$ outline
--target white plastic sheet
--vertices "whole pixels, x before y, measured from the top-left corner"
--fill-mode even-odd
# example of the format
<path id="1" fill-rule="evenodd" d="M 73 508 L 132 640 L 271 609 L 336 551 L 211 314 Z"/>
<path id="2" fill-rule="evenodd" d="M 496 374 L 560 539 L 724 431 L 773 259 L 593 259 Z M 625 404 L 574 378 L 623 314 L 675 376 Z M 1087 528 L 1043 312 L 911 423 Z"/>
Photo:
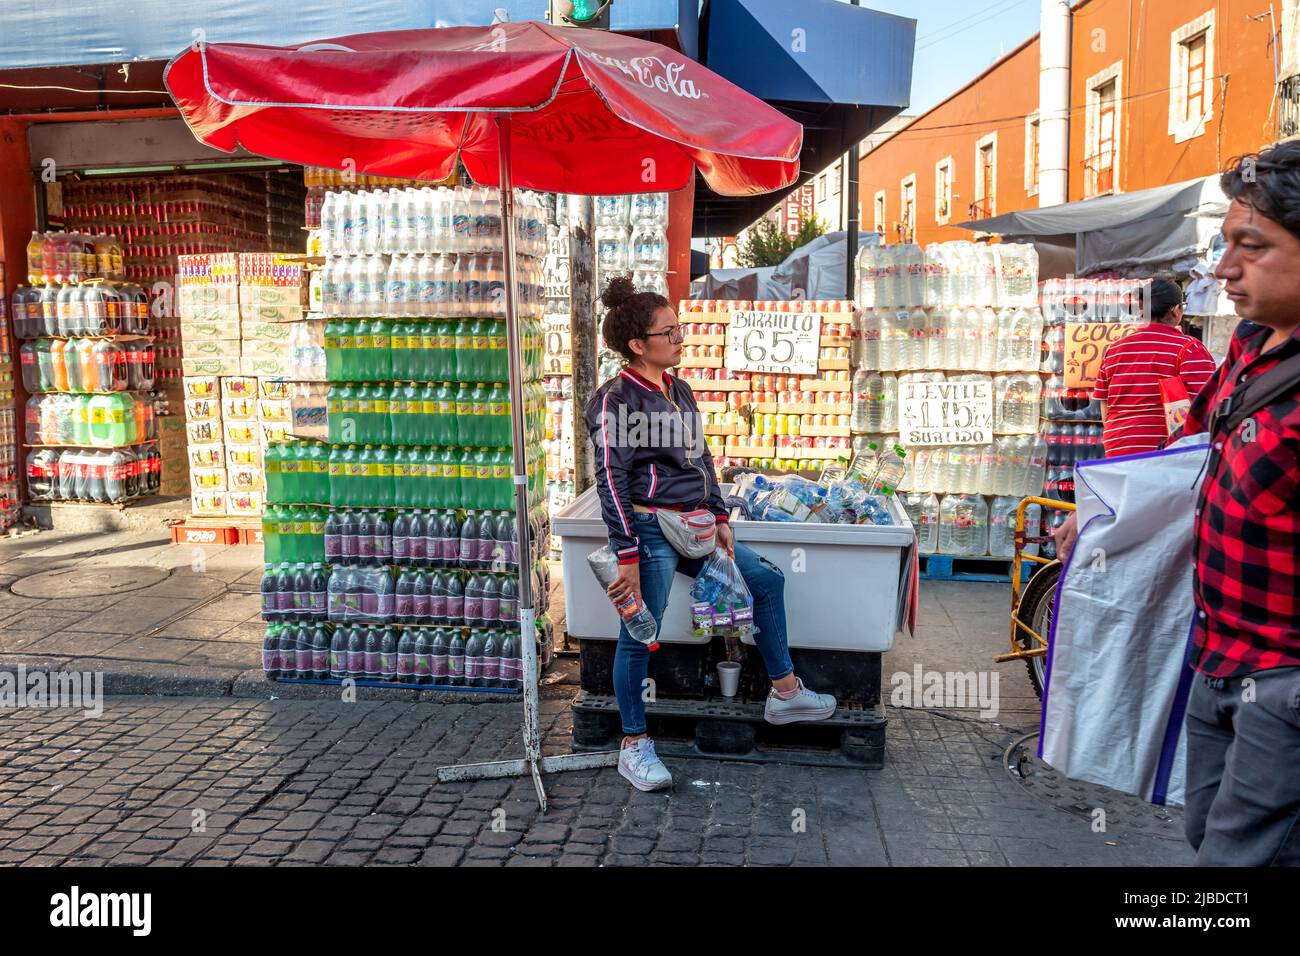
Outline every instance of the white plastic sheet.
<path id="1" fill-rule="evenodd" d="M 1192 591 L 1194 509 L 1207 449 L 1205 434 L 1188 436 L 1171 449 L 1081 463 L 1076 468 L 1079 534 L 1058 584 L 1048 656 L 1039 757 L 1068 777 L 1100 784 L 1161 804 L 1183 805 L 1185 786 L 1185 708 L 1193 672 L 1186 661 L 1195 610 Z"/>

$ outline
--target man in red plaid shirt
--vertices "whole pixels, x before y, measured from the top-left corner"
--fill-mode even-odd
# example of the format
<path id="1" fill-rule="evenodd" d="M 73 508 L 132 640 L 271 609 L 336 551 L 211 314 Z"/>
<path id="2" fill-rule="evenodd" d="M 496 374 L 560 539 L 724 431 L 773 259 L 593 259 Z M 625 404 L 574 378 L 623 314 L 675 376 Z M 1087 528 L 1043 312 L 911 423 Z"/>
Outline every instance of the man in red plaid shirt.
<path id="1" fill-rule="evenodd" d="M 1222 230 L 1228 246 L 1216 272 L 1241 319 L 1225 360 L 1191 404 L 1186 424 L 1172 437 L 1210 431 L 1210 455 L 1195 514 L 1195 597 L 1197 619 L 1190 662 L 1197 672 L 1188 705 L 1185 831 L 1199 865 L 1300 866 L 1300 379 L 1272 403 L 1230 429 L 1215 426 L 1214 415 L 1236 387 L 1300 352 L 1300 144 L 1293 140 L 1240 160 L 1220 181 L 1231 202 Z M 1057 534 L 1063 557 L 1074 542 L 1072 521 Z"/>

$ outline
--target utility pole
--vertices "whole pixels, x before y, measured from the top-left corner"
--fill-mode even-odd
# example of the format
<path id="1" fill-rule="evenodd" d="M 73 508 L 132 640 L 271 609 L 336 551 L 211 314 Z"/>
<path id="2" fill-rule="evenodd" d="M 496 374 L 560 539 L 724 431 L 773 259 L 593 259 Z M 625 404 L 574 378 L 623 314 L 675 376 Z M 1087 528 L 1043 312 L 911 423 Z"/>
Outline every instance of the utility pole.
<path id="1" fill-rule="evenodd" d="M 591 458 L 591 445 L 583 412 L 596 387 L 597 368 L 594 234 L 595 230 L 594 203 L 591 196 L 571 196 L 569 207 L 569 261 L 574 463 L 575 467 L 574 494 L 580 494 L 594 483 L 594 470 Z"/>
<path id="2" fill-rule="evenodd" d="M 859 147 L 856 139 L 848 151 L 846 178 L 847 219 L 846 254 L 846 282 L 845 299 L 852 301 L 855 297 L 856 275 L 856 263 L 859 241 L 859 220 L 858 216 L 859 196 Z M 859 0 L 850 0 L 854 6 L 859 6 Z"/>

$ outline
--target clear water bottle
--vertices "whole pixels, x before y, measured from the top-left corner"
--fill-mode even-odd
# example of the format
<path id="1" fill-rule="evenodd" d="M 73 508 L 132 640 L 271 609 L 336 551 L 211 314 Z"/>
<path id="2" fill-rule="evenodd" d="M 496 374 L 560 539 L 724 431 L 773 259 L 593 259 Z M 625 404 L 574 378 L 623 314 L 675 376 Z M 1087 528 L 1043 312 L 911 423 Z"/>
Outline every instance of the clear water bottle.
<path id="1" fill-rule="evenodd" d="M 938 549 L 939 521 L 939 500 L 934 494 L 914 492 L 906 496 L 903 500 L 904 507 L 917 533 L 919 551 L 923 554 L 935 554 Z"/>
<path id="2" fill-rule="evenodd" d="M 878 367 L 881 371 L 891 371 L 897 369 L 899 365 L 898 353 L 899 343 L 895 309 L 877 308 L 874 313 L 874 324 L 879 328 Z"/>
<path id="3" fill-rule="evenodd" d="M 615 602 L 615 608 L 632 637 L 645 645 L 652 651 L 658 648 L 656 622 L 645 604 L 637 597 L 633 595 L 620 602 Z M 597 579 L 603 588 L 608 589 L 618 577 L 618 560 L 607 545 L 588 555 L 588 563 Z"/>
<path id="4" fill-rule="evenodd" d="M 364 300 L 366 281 L 366 258 L 358 255 L 350 257 L 347 261 L 344 286 L 344 302 L 345 314 L 349 316 L 360 316 L 364 314 Z"/>
<path id="5" fill-rule="evenodd" d="M 647 223 L 637 226 L 630 236 L 632 259 L 630 267 L 635 270 L 662 270 L 667 268 L 667 242 L 663 231 L 657 224 Z"/>
<path id="6" fill-rule="evenodd" d="M 878 457 L 875 472 L 868 487 L 868 493 L 887 496 L 895 494 L 907 471 L 906 456 L 908 452 L 900 445 L 895 443 L 882 449 Z"/>
<path id="7" fill-rule="evenodd" d="M 1027 462 L 1025 472 L 1019 485 L 1012 493 L 1024 496 L 1036 496 L 1042 493 L 1046 473 L 1047 445 L 1045 438 L 1040 434 L 1027 436 Z"/>
<path id="8" fill-rule="evenodd" d="M 366 257 L 365 270 L 365 283 L 364 290 L 366 298 L 364 303 L 365 315 L 374 316 L 384 315 L 386 310 L 385 291 L 387 284 L 388 269 L 385 257 L 377 254 Z"/>
<path id="9" fill-rule="evenodd" d="M 595 196 L 595 215 L 597 227 L 606 226 L 627 226 L 629 219 L 629 204 L 627 196 L 615 195 Z"/>
<path id="10" fill-rule="evenodd" d="M 877 372 L 863 369 L 855 373 L 852 384 L 853 404 L 851 416 L 851 430 L 861 434 L 876 434 L 884 430 L 883 423 L 885 394 L 883 377 Z"/>
<path id="11" fill-rule="evenodd" d="M 930 460 L 930 449 L 924 446 L 920 446 L 909 450 L 912 462 L 900 490 L 904 490 L 910 493 L 925 493 L 928 489 L 927 479 Z"/>
<path id="12" fill-rule="evenodd" d="M 400 317 L 406 314 L 405 285 L 402 274 L 403 257 L 399 255 L 393 255 L 389 261 L 384 283 L 384 302 L 382 308 L 382 314 L 392 317 Z"/>
<path id="13" fill-rule="evenodd" d="M 964 546 L 958 541 L 958 526 L 959 518 L 958 511 L 964 496 L 949 494 L 942 496 L 940 504 L 940 519 L 939 552 L 944 554 L 955 555 L 965 554 Z"/>
<path id="14" fill-rule="evenodd" d="M 877 251 L 875 247 L 869 246 L 864 246 L 859 250 L 856 267 L 856 288 L 855 295 L 858 307 L 866 314 L 867 310 L 875 309 L 876 303 L 876 269 Z"/>
<path id="15" fill-rule="evenodd" d="M 930 369 L 946 369 L 945 361 L 946 337 L 946 315 L 942 309 L 937 307 L 930 307 L 925 312 L 925 325 L 924 329 L 925 353 L 923 367 Z"/>
<path id="16" fill-rule="evenodd" d="M 883 405 L 882 428 L 884 432 L 897 432 L 899 428 L 899 396 L 897 376 L 890 372 L 882 376 L 884 384 L 884 400 Z"/>
<path id="17" fill-rule="evenodd" d="M 1014 556 L 1014 545 L 1016 512 L 1022 499 L 1016 496 L 1002 496 L 994 499 L 989 510 L 989 554 L 996 557 L 1010 558 Z M 1034 504 L 1027 507 L 1025 513 L 1025 530 L 1027 536 L 1035 536 L 1041 522 L 1041 507 Z M 1025 554 L 1037 555 L 1038 545 L 1027 545 L 1024 550 Z"/>
<path id="18" fill-rule="evenodd" d="M 321 208 L 321 253 L 328 257 L 336 255 L 344 250 L 340 243 L 341 233 L 340 210 L 339 206 L 341 197 L 345 194 L 334 192 L 327 192 L 323 198 Z"/>
<path id="19" fill-rule="evenodd" d="M 930 319 L 923 308 L 916 307 L 907 314 L 907 341 L 909 345 L 906 368 L 932 368 L 932 364 L 927 364 L 930 359 Z"/>
<path id="20" fill-rule="evenodd" d="M 861 369 L 878 370 L 880 366 L 880 319 L 875 310 L 870 308 L 862 308 L 856 318 L 857 332 L 858 364 Z"/>
<path id="21" fill-rule="evenodd" d="M 385 191 L 380 191 L 384 212 L 382 222 L 382 250 L 391 255 L 406 251 L 413 238 L 407 233 L 403 198 L 404 190 L 400 188 L 392 188 Z"/>
<path id="22" fill-rule="evenodd" d="M 626 227 L 619 225 L 606 225 L 597 228 L 595 240 L 597 266 L 606 276 L 628 269 L 628 255 L 629 235 Z"/>

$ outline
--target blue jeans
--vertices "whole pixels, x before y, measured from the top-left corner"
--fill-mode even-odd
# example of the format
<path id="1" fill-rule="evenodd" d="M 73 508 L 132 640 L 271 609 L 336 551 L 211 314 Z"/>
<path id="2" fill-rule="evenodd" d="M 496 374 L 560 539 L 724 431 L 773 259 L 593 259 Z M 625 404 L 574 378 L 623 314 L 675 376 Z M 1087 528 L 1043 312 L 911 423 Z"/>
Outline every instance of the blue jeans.
<path id="1" fill-rule="evenodd" d="M 770 679 L 775 681 L 794 673 L 788 648 L 783 592 L 784 578 L 781 570 L 740 542 L 735 544 L 735 561 L 754 599 L 755 641 Z M 679 571 L 693 578 L 701 571 L 705 559 L 688 559 L 678 554 L 664 537 L 654 515 L 634 512 L 632 516 L 640 543 L 640 582 L 643 599 L 660 628 L 675 573 Z M 647 676 L 650 651 L 621 626 L 614 664 L 613 680 L 625 736 L 646 732 L 645 704 L 642 695 Z"/>

